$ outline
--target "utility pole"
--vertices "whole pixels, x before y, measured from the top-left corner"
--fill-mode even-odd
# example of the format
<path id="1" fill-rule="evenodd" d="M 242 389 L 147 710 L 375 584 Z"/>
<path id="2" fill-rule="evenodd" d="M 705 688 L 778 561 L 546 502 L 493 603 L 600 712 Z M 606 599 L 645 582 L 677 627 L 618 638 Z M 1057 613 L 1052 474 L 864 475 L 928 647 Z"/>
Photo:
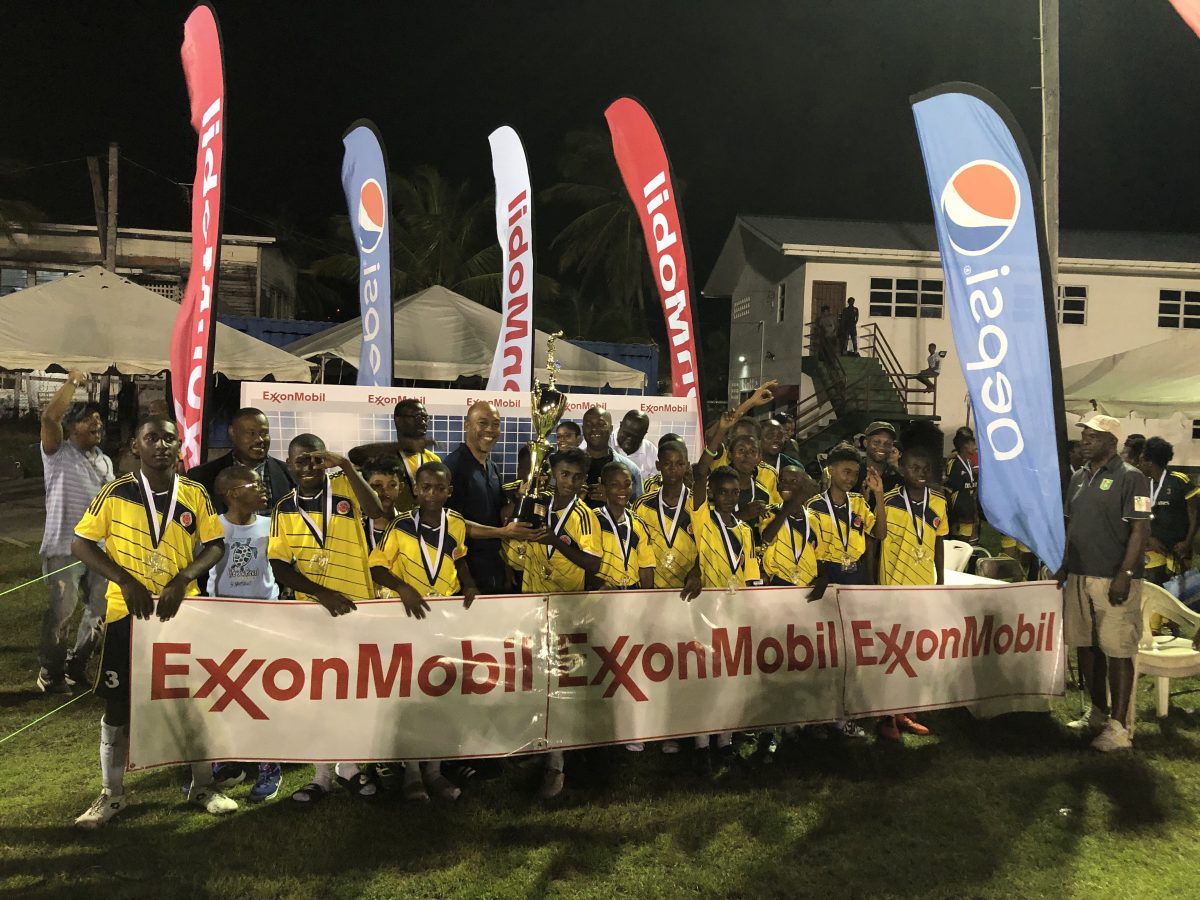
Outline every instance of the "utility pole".
<path id="1" fill-rule="evenodd" d="M 99 160 L 97 156 L 88 156 L 87 162 L 93 195 L 93 199 L 99 246 L 99 258 L 104 259 L 106 255 L 107 241 L 106 236 L 107 220 Z"/>
<path id="2" fill-rule="evenodd" d="M 1042 103 L 1042 140 L 1041 171 L 1045 226 L 1052 284 L 1057 305 L 1059 254 L 1059 142 L 1060 120 L 1059 31 L 1059 0 L 1039 0 L 1040 24 L 1041 95 Z"/>
<path id="3" fill-rule="evenodd" d="M 116 273 L 117 247 L 118 178 L 118 168 L 119 148 L 117 143 L 110 143 L 108 159 L 108 184 L 107 215 L 104 238 L 104 248 L 105 268 L 112 272 Z"/>

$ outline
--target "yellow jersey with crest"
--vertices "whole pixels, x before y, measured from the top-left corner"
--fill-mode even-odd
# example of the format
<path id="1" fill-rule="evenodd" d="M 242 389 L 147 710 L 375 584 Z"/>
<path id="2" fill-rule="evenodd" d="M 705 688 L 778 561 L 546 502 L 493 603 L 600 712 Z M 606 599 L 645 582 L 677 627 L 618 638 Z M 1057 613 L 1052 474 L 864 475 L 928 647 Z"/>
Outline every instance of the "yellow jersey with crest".
<path id="1" fill-rule="evenodd" d="M 369 567 L 381 566 L 413 588 L 422 596 L 446 597 L 459 595 L 461 589 L 456 562 L 467 555 L 465 518 L 453 510 L 444 510 L 445 519 L 444 534 L 441 517 L 436 523 L 422 522 L 418 510 L 411 510 L 398 516 L 389 526 L 369 557 Z"/>
<path id="2" fill-rule="evenodd" d="M 802 516 L 797 518 L 785 516 L 785 521 L 772 541 L 763 548 L 763 568 L 766 576 L 798 586 L 809 586 L 817 579 L 819 538 L 812 514 L 802 509 Z M 773 515 L 785 515 L 780 509 Z"/>
<path id="3" fill-rule="evenodd" d="M 698 549 L 691 531 L 692 495 L 690 490 L 684 488 L 676 505 L 667 505 L 662 496 L 660 487 L 644 494 L 634 506 L 634 511 L 644 523 L 650 540 L 656 563 L 654 581 L 654 588 L 683 588 L 687 574 L 694 568 L 698 554 Z M 673 521 L 675 534 L 670 536 Z"/>
<path id="4" fill-rule="evenodd" d="M 905 503 L 904 488 L 900 487 L 888 492 L 883 500 L 887 511 L 887 535 L 880 545 L 879 583 L 886 585 L 932 585 L 937 583 L 935 556 L 938 539 L 948 533 L 947 508 L 945 496 L 940 490 L 928 488 L 927 498 Z"/>
<path id="5" fill-rule="evenodd" d="M 585 572 L 559 552 L 542 543 L 513 541 L 508 543 L 506 558 L 514 568 L 523 572 L 522 593 L 578 592 L 584 590 Z M 602 555 L 599 524 L 596 514 L 586 503 L 575 498 L 565 510 L 551 510 L 547 527 L 556 529 L 562 539 L 597 557 Z"/>
<path id="6" fill-rule="evenodd" d="M 846 494 L 846 503 L 836 504 L 828 494 L 818 494 L 807 501 L 810 518 L 818 539 L 818 561 L 831 562 L 841 563 L 843 556 L 848 556 L 851 561 L 858 561 L 866 552 L 866 537 L 875 527 L 876 517 L 863 494 L 851 492 Z"/>
<path id="7" fill-rule="evenodd" d="M 691 534 L 697 546 L 700 569 L 701 587 L 708 588 L 742 587 L 760 578 L 758 560 L 754 553 L 753 536 L 749 525 L 739 520 L 732 526 L 724 525 L 718 518 L 717 512 L 707 501 L 691 511 Z"/>
<path id="8" fill-rule="evenodd" d="M 602 510 L 596 512 L 600 535 L 601 565 L 597 578 L 604 584 L 619 588 L 639 587 L 640 583 L 640 572 L 642 568 L 656 568 L 656 561 L 647 527 L 644 521 L 636 515 L 626 511 L 625 516 L 622 520 L 609 521 Z M 626 542 L 627 556 L 621 546 Z M 621 534 L 614 533 L 614 524 Z"/>

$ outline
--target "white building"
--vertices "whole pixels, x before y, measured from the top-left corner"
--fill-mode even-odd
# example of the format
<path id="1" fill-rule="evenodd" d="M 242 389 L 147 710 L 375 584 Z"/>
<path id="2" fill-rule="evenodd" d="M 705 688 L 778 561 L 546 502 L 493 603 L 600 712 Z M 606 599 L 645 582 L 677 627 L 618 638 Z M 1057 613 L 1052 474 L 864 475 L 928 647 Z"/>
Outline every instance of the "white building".
<path id="1" fill-rule="evenodd" d="M 731 298 L 729 391 L 733 401 L 757 384 L 760 377 L 798 386 L 801 399 L 814 394 L 813 380 L 801 370 L 808 351 L 804 333 L 827 303 L 836 316 L 850 297 L 857 301 L 860 331 L 873 325 L 893 350 L 902 372 L 916 373 L 925 367 L 928 343 L 950 351 L 938 383 L 936 413 L 947 436 L 967 419 L 968 403 L 965 382 L 955 354 L 935 233 L 932 224 L 890 223 L 739 215 L 703 290 L 705 296 Z M 1058 327 L 1062 365 L 1067 366 L 1169 338 L 1179 328 L 1200 328 L 1200 235 L 1068 231 L 1060 235 Z M 1127 430 L 1160 435 L 1175 444 L 1177 465 L 1200 465 L 1200 422 L 1174 420 L 1128 422 Z"/>

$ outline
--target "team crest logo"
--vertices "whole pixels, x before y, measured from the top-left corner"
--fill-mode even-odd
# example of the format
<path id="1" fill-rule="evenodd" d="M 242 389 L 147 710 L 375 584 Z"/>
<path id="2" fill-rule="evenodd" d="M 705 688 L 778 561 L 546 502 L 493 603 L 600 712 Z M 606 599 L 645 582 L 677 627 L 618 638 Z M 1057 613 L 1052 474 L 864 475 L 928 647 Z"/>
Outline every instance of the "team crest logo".
<path id="1" fill-rule="evenodd" d="M 861 516 L 855 515 L 852 520 L 852 526 L 858 530 L 862 530 L 864 526 L 864 522 Z"/>
<path id="2" fill-rule="evenodd" d="M 1110 489 L 1114 482 L 1112 478 L 1103 478 L 1098 488 L 1102 491 L 1106 491 Z"/>
<path id="3" fill-rule="evenodd" d="M 193 524 L 194 518 L 192 514 L 188 511 L 184 511 L 180 516 L 180 524 L 185 528 L 189 528 Z"/>
<path id="4" fill-rule="evenodd" d="M 349 502 L 343 499 L 344 500 L 339 500 L 336 506 L 336 512 L 340 515 L 345 515 L 349 514 L 351 507 Z"/>
<path id="5" fill-rule="evenodd" d="M 940 517 L 935 517 L 933 521 L 932 525 L 935 530 L 940 527 L 941 523 Z"/>

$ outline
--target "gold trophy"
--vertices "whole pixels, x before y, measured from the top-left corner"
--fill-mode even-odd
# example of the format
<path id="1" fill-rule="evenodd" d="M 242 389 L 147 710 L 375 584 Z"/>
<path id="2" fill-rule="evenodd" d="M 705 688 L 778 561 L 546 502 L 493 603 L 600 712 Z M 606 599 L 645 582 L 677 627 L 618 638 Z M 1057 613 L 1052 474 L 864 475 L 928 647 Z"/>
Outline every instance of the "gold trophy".
<path id="1" fill-rule="evenodd" d="M 567 397 L 555 387 L 557 364 L 554 354 L 555 341 L 564 333 L 560 331 L 549 336 L 547 344 L 547 371 L 548 383 L 544 386 L 535 379 L 531 391 L 531 417 L 534 439 L 529 443 L 530 459 L 529 473 L 520 488 L 521 495 L 515 518 L 535 528 L 542 528 L 546 526 L 553 498 L 550 488 L 551 473 L 548 458 L 553 449 L 546 439 L 549 433 L 556 428 L 566 409 Z"/>

